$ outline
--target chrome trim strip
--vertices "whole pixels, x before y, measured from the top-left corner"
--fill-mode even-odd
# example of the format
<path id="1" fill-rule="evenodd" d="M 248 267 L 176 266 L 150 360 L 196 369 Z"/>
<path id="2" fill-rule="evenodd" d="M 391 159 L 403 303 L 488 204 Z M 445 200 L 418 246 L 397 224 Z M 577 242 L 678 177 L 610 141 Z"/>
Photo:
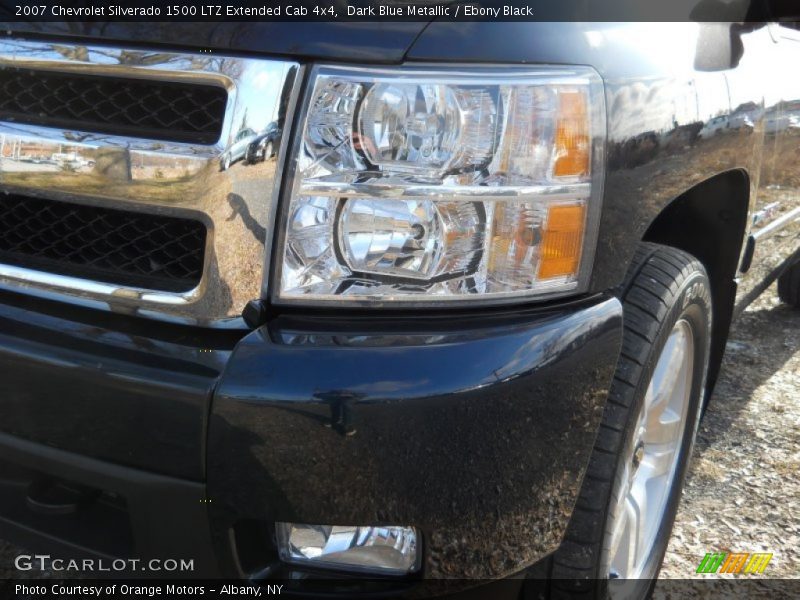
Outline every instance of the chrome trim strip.
<path id="1" fill-rule="evenodd" d="M 240 315 L 247 302 L 261 297 L 267 254 L 272 241 L 274 215 L 288 135 L 283 132 L 290 124 L 299 86 L 300 65 L 294 62 L 221 56 L 214 54 L 191 54 L 16 40 L 0 41 L 0 68 L 24 68 L 129 78 L 141 78 L 222 85 L 228 90 L 229 98 L 220 140 L 212 145 L 176 143 L 7 122 L 0 122 L 0 190 L 74 203 L 200 219 L 209 226 L 203 276 L 198 287 L 185 293 L 172 293 L 121 286 L 0 264 L 0 287 L 96 306 L 98 301 L 110 311 L 207 326 L 243 326 Z M 271 141 L 274 155 L 261 160 L 264 139 Z"/>
<path id="2" fill-rule="evenodd" d="M 482 201 L 532 198 L 543 199 L 589 197 L 591 190 L 591 185 L 587 183 L 568 185 L 539 185 L 502 187 L 484 186 L 462 186 L 412 183 L 400 182 L 390 179 L 381 180 L 377 178 L 369 180 L 356 182 L 343 179 L 305 179 L 300 185 L 300 194 L 333 196 L 351 198 L 377 198 L 381 199 L 408 198 L 435 200 L 451 200 L 455 198 L 473 198 Z"/>
<path id="3" fill-rule="evenodd" d="M 200 288 L 198 287 L 188 292 L 177 294 L 156 291 L 138 288 L 125 288 L 111 284 L 27 269 L 4 264 L 0 264 L 0 278 L 17 279 L 26 281 L 30 285 L 35 285 L 90 295 L 105 295 L 140 302 L 154 302 L 178 306 L 190 303 L 198 296 Z"/>

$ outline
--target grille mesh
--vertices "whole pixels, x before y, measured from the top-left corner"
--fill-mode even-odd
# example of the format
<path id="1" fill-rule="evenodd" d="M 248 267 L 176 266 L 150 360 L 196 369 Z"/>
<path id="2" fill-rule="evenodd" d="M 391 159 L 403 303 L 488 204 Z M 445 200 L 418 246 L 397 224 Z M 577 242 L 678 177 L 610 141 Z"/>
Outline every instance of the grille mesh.
<path id="1" fill-rule="evenodd" d="M 0 262 L 7 264 L 116 284 L 170 292 L 188 291 L 196 286 L 201 279 L 206 235 L 206 227 L 200 221 L 68 203 L 13 194 L 0 195 Z"/>
<path id="2" fill-rule="evenodd" d="M 227 102 L 227 91 L 221 87 L 171 82 L 41 71 L 25 69 L 6 68 L 0 70 L 0 120 L 10 121 L 86 131 L 172 141 L 211 144 L 219 140 Z"/>

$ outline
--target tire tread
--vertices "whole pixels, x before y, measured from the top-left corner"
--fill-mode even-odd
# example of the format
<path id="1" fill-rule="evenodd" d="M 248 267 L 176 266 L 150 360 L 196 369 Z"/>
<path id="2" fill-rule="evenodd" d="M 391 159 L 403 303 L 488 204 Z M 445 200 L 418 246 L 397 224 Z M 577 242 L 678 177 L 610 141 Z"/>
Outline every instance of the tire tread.
<path id="1" fill-rule="evenodd" d="M 641 243 L 637 250 L 625 280 L 618 290 L 625 309 L 623 321 L 623 341 L 617 368 L 611 384 L 608 399 L 584 481 L 562 544 L 553 557 L 551 598 L 596 598 L 598 591 L 594 583 L 601 576 L 598 572 L 600 554 L 618 454 L 624 444 L 628 413 L 636 397 L 639 380 L 647 354 L 672 306 L 684 280 L 697 270 L 705 271 L 703 266 L 692 256 L 678 249 L 650 243 Z"/>

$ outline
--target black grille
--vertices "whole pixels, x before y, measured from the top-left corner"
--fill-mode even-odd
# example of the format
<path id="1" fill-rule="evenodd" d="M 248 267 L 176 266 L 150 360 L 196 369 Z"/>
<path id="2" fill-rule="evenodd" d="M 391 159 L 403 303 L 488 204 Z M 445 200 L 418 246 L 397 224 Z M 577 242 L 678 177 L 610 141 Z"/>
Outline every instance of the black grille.
<path id="1" fill-rule="evenodd" d="M 12 121 L 70 129 L 152 139 L 209 144 L 216 143 L 220 136 L 227 100 L 227 90 L 217 86 L 20 69 L 7 68 L 0 70 L 0 120 Z"/>
<path id="2" fill-rule="evenodd" d="M 173 292 L 189 291 L 198 284 L 202 275 L 206 228 L 200 221 L 68 203 L 13 194 L 0 195 L 0 263 L 121 285 Z"/>

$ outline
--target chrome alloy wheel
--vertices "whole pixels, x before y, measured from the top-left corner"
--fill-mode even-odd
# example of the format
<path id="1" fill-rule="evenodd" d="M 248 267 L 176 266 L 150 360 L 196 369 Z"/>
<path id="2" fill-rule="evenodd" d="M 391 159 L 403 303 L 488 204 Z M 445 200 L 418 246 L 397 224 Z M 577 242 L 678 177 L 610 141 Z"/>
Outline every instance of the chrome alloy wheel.
<path id="1" fill-rule="evenodd" d="M 692 326 L 684 319 L 680 319 L 674 326 L 658 359 L 646 392 L 638 417 L 632 445 L 633 452 L 623 470 L 616 502 L 609 525 L 611 536 L 608 551 L 609 577 L 613 579 L 637 579 L 642 577 L 664 516 L 678 464 L 691 396 L 695 347 Z"/>

